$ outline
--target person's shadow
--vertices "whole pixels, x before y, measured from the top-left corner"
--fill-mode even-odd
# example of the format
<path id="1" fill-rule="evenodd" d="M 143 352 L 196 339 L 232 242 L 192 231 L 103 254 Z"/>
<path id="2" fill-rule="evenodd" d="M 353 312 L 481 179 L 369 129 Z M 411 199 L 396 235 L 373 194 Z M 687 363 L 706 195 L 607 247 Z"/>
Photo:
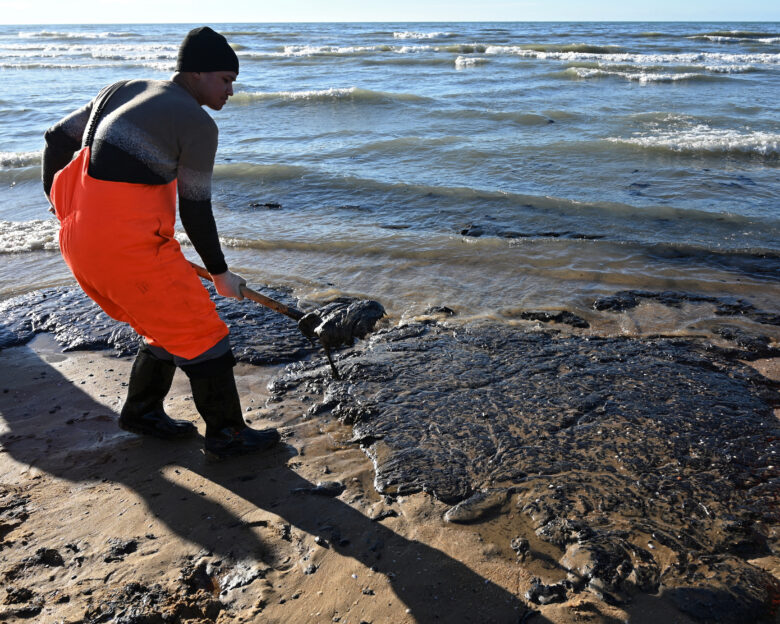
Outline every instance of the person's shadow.
<path id="1" fill-rule="evenodd" d="M 115 413 L 96 401 L 25 346 L 28 353 L 18 360 L 23 369 L 15 372 L 62 388 L 57 404 L 67 403 L 66 409 L 44 404 L 26 405 L 19 401 L 20 392 L 4 390 L 0 381 L 0 415 L 7 425 L 0 438 L 3 449 L 15 460 L 71 482 L 107 481 L 121 483 L 138 493 L 153 514 L 176 534 L 221 557 L 259 557 L 275 548 L 263 540 L 252 527 L 224 505 L 166 477 L 165 470 L 179 468 L 195 473 L 254 505 L 275 515 L 342 555 L 354 559 L 387 578 L 396 596 L 407 606 L 409 618 L 417 622 L 541 623 L 549 621 L 526 607 L 519 597 L 480 575 L 456 559 L 421 542 L 409 540 L 334 497 L 305 494 L 315 486 L 286 465 L 291 449 L 284 446 L 268 455 L 239 458 L 224 462 L 208 463 L 201 452 L 202 439 L 176 443 L 136 437 L 118 430 Z"/>

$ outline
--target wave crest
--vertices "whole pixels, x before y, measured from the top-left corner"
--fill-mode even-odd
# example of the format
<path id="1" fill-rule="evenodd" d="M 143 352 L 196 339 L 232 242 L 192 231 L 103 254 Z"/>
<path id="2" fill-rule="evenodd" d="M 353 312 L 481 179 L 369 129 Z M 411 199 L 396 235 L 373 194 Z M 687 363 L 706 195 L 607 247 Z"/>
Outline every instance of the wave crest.
<path id="1" fill-rule="evenodd" d="M 428 101 L 428 98 L 408 93 L 392 93 L 369 90 L 356 87 L 334 88 L 315 90 L 270 92 L 241 92 L 236 94 L 231 98 L 232 102 L 245 105 L 258 102 L 297 103 L 326 102 L 340 102 L 344 101 L 354 103 L 377 104 L 401 102 L 421 102 Z"/>
<path id="2" fill-rule="evenodd" d="M 702 123 L 692 127 L 674 130 L 667 129 L 644 133 L 629 138 L 619 137 L 611 137 L 605 140 L 615 143 L 627 144 L 644 148 L 670 150 L 675 152 L 704 153 L 724 153 L 757 156 L 768 158 L 777 158 L 780 154 L 780 134 L 757 131 L 742 132 L 729 129 L 714 129 Z"/>
<path id="3" fill-rule="evenodd" d="M 0 221 L 0 254 L 18 253 L 36 251 L 56 251 L 60 248 L 58 243 L 59 223 L 55 218 L 44 220 L 36 220 L 21 222 Z"/>
<path id="4" fill-rule="evenodd" d="M 42 151 L 28 151 L 26 152 L 0 152 L 0 169 L 13 169 L 24 168 L 41 164 Z"/>

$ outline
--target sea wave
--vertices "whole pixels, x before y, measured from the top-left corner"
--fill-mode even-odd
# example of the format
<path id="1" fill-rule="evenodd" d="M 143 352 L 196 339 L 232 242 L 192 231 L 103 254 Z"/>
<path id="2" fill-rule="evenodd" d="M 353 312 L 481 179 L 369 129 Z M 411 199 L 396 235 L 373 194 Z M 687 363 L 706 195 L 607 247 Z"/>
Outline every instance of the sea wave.
<path id="1" fill-rule="evenodd" d="M 261 31 L 239 30 L 220 30 L 221 34 L 226 37 L 235 36 L 261 36 L 267 34 Z M 298 33 L 289 33 L 290 36 L 294 36 Z"/>
<path id="2" fill-rule="evenodd" d="M 523 126 L 538 126 L 553 123 L 557 120 L 570 119 L 577 117 L 566 111 L 547 111 L 538 113 L 514 111 L 503 111 L 462 108 L 455 109 L 440 109 L 432 111 L 428 114 L 441 118 L 462 120 L 467 119 L 488 120 L 513 123 Z"/>
<path id="3" fill-rule="evenodd" d="M 410 136 L 365 143 L 357 147 L 350 147 L 346 149 L 351 153 L 373 153 L 396 154 L 400 156 L 408 155 L 412 151 L 424 150 L 435 151 L 441 146 L 445 146 L 461 144 L 466 141 L 465 137 L 459 136 L 450 136 L 428 137 Z"/>
<path id="4" fill-rule="evenodd" d="M 77 70 L 111 68 L 148 68 L 160 72 L 172 72 L 175 67 L 175 60 L 163 62 L 155 62 L 122 60 L 121 62 L 105 62 L 59 63 L 0 63 L 0 69 L 25 71 L 34 70 Z"/>
<path id="5" fill-rule="evenodd" d="M 393 32 L 393 37 L 396 39 L 430 39 L 448 37 L 454 36 L 455 33 L 443 31 L 426 32 L 412 31 L 404 31 L 402 32 Z"/>
<path id="6" fill-rule="evenodd" d="M 472 57 L 458 56 L 455 60 L 455 65 L 456 69 L 464 69 L 470 67 L 474 67 L 481 64 L 488 62 L 488 59 L 480 57 Z"/>
<path id="7" fill-rule="evenodd" d="M 291 57 L 320 56 L 336 56 L 370 54 L 377 52 L 389 52 L 398 51 L 399 47 L 388 45 L 350 46 L 318 45 L 288 45 L 283 47 L 283 50 L 280 55 Z"/>
<path id="8" fill-rule="evenodd" d="M 655 83 L 668 83 L 688 81 L 702 81 L 727 80 L 728 76 L 722 75 L 715 76 L 704 73 L 689 72 L 673 73 L 659 73 L 643 71 L 619 71 L 603 69 L 576 67 L 570 67 L 557 75 L 568 78 L 581 79 L 616 77 L 642 84 Z"/>
<path id="9" fill-rule="evenodd" d="M 541 52 L 576 53 L 601 54 L 617 54 L 623 52 L 622 47 L 612 45 L 604 46 L 582 43 L 576 44 L 525 44 L 519 47 L 526 50 Z"/>
<path id="10" fill-rule="evenodd" d="M 138 33 L 130 32 L 119 32 L 111 31 L 96 33 L 90 33 L 70 31 L 56 31 L 43 30 L 34 32 L 25 31 L 21 31 L 17 34 L 19 38 L 34 38 L 57 39 L 94 39 L 121 38 L 139 36 Z"/>
<path id="11" fill-rule="evenodd" d="M 702 35 L 690 37 L 691 39 L 706 40 L 718 43 L 730 43 L 755 42 L 769 44 L 775 44 L 780 43 L 780 37 L 754 38 L 748 38 L 732 36 L 708 35 Z"/>
<path id="12" fill-rule="evenodd" d="M 307 103 L 316 102 L 343 102 L 373 104 L 380 104 L 402 102 L 428 102 L 429 98 L 407 93 L 394 93 L 369 90 L 356 87 L 334 88 L 315 90 L 270 92 L 239 92 L 232 97 L 232 102 L 245 105 L 258 102 L 297 103 L 303 102 Z"/>
<path id="13" fill-rule="evenodd" d="M 691 35 L 686 38 L 693 39 L 701 39 L 703 38 L 713 40 L 723 39 L 740 40 L 762 41 L 774 39 L 779 41 L 780 33 L 774 32 L 744 31 L 736 30 L 716 31 Z"/>
<path id="14" fill-rule="evenodd" d="M 59 223 L 55 218 L 44 220 L 35 220 L 23 222 L 15 222 L 0 220 L 0 254 L 18 253 L 36 251 L 55 251 L 59 249 L 58 239 Z"/>
<path id="15" fill-rule="evenodd" d="M 667 150 L 678 152 L 729 154 L 758 156 L 768 158 L 777 158 L 780 154 L 780 134 L 760 131 L 741 131 L 730 129 L 717 129 L 704 124 L 698 124 L 692 127 L 671 129 L 660 129 L 647 132 L 640 132 L 631 137 L 612 137 L 605 139 L 610 142 L 635 146 L 643 148 Z"/>
<path id="16" fill-rule="evenodd" d="M 630 63 L 643 66 L 652 65 L 693 65 L 706 64 L 714 66 L 729 65 L 753 65 L 757 64 L 774 65 L 780 64 L 780 54 L 774 53 L 736 54 L 724 53 L 702 52 L 664 54 L 622 53 L 552 52 L 531 50 L 524 46 L 488 46 L 484 52 L 489 55 L 512 55 L 543 60 L 586 61 L 598 61 L 612 64 L 621 63 Z"/>
<path id="17" fill-rule="evenodd" d="M 254 183 L 292 180 L 299 179 L 310 171 L 306 168 L 301 166 L 285 165 L 266 165 L 251 163 L 242 162 L 238 163 L 218 164 L 214 167 L 215 180 L 235 180 L 242 181 L 249 180 Z"/>
<path id="18" fill-rule="evenodd" d="M 0 152 L 0 169 L 6 170 L 24 168 L 34 166 L 40 166 L 42 154 L 40 151 L 27 151 L 25 152 Z"/>
<path id="19" fill-rule="evenodd" d="M 696 73 L 704 71 L 714 73 L 730 74 L 749 73 L 760 71 L 756 66 L 747 64 L 737 65 L 708 65 L 704 64 L 676 65 L 639 65 L 628 63 L 612 63 L 601 61 L 589 61 L 581 60 L 568 63 L 569 67 L 575 68 L 598 69 L 609 71 L 633 73 L 640 69 L 644 72 L 655 72 Z"/>

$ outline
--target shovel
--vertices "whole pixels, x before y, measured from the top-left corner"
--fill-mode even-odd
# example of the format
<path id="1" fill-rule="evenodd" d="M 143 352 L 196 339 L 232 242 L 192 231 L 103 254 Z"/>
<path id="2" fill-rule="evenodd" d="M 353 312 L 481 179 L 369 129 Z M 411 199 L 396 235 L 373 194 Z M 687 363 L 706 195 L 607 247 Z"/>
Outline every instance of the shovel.
<path id="1" fill-rule="evenodd" d="M 306 314 L 297 308 L 289 306 L 264 295 L 242 284 L 240 291 L 243 296 L 278 313 L 282 314 L 296 321 L 300 330 L 313 344 L 320 343 L 324 350 L 331 368 L 333 378 L 337 380 L 341 379 L 331 355 L 329 347 L 323 338 L 315 333 L 317 314 L 313 313 Z M 200 277 L 213 282 L 211 275 L 206 269 L 190 261 L 190 264 Z"/>

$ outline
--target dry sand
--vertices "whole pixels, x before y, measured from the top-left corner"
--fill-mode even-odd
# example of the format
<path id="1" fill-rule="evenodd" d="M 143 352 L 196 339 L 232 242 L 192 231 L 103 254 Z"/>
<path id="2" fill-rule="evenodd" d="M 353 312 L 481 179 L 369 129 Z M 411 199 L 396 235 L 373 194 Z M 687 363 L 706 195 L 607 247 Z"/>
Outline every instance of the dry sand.
<path id="1" fill-rule="evenodd" d="M 266 406 L 267 384 L 278 369 L 239 365 L 235 371 L 247 418 L 254 426 L 278 426 L 283 433 L 283 446 L 265 455 L 214 463 L 202 456 L 200 438 L 176 443 L 146 439 L 120 431 L 116 425 L 132 360 L 98 352 L 64 353 L 46 334 L 25 346 L 0 351 L 0 620 L 35 622 L 269 622 L 300 623 L 525 622 L 686 623 L 691 621 L 658 596 L 637 596 L 627 608 L 609 606 L 586 592 L 561 605 L 529 605 L 523 598 L 534 575 L 553 582 L 563 571 L 543 562 L 520 562 L 512 550 L 502 517 L 474 525 L 447 524 L 441 516 L 449 508 L 425 493 L 388 500 L 374 490 L 372 464 L 351 438 L 350 428 L 331 420 L 304 417 L 308 406 Z M 177 372 L 166 408 L 172 417 L 192 420 L 203 433 L 184 374 Z M 346 487 L 337 497 L 316 490 L 319 482 L 339 482 Z M 762 373 L 780 379 L 778 360 L 756 364 Z M 755 562 L 780 577 L 777 557 Z"/>

